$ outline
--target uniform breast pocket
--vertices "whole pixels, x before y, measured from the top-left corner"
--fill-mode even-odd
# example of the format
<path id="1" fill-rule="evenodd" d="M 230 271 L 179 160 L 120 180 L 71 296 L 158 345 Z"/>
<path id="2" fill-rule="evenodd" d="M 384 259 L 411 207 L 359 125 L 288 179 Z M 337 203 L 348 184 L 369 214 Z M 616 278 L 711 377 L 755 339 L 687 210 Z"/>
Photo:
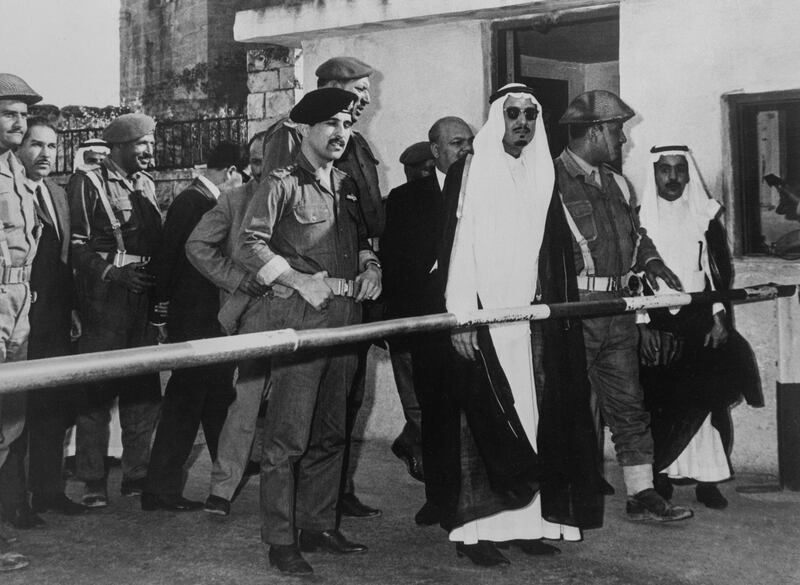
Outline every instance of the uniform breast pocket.
<path id="1" fill-rule="evenodd" d="M 596 240 L 598 236 L 597 227 L 593 212 L 593 207 L 589 201 L 579 200 L 580 201 L 565 202 L 569 212 L 580 232 L 588 242 L 592 242 Z"/>
<path id="2" fill-rule="evenodd" d="M 316 246 L 330 228 L 332 217 L 331 209 L 324 205 L 308 204 L 297 205 L 293 209 L 293 213 L 296 223 L 297 235 L 299 239 L 306 248 L 312 248 Z"/>

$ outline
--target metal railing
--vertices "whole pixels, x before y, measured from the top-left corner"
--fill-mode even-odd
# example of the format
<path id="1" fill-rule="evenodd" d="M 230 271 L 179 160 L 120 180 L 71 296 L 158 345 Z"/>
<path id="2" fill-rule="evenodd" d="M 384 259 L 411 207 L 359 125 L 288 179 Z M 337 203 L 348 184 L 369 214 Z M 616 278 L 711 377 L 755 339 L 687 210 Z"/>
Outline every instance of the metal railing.
<path id="1" fill-rule="evenodd" d="M 799 285 L 779 285 L 770 284 L 733 290 L 697 293 L 681 293 L 659 296 L 621 298 L 609 300 L 535 305 L 517 308 L 474 311 L 459 315 L 447 313 L 326 329 L 298 330 L 287 329 L 267 332 L 246 334 L 154 346 L 10 363 L 0 365 L 0 394 L 89 382 L 187 367 L 289 353 L 307 349 L 316 349 L 406 334 L 458 328 L 484 324 L 617 314 L 639 310 L 729 301 L 743 303 L 771 300 L 796 294 Z"/>
<path id="2" fill-rule="evenodd" d="M 205 163 L 209 152 L 219 142 L 228 141 L 243 145 L 247 142 L 247 117 L 228 117 L 185 121 L 162 121 L 157 124 L 155 134 L 155 168 L 159 170 L 186 168 Z"/>
<path id="3" fill-rule="evenodd" d="M 161 121 L 157 123 L 155 133 L 155 170 L 190 168 L 205 163 L 210 150 L 221 141 L 229 141 L 244 145 L 247 141 L 247 118 L 243 116 L 202 119 L 183 121 Z M 88 139 L 102 137 L 103 128 L 60 129 L 56 162 L 55 174 L 73 173 L 73 161 L 75 153 L 82 142 Z"/>

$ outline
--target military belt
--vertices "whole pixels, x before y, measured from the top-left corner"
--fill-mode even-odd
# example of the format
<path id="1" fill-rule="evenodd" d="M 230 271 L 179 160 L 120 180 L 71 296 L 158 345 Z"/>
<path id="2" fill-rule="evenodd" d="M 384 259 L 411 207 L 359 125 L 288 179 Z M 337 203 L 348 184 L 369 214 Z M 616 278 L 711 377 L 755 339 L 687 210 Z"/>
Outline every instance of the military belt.
<path id="1" fill-rule="evenodd" d="M 0 277 L 0 284 L 11 284 L 26 283 L 30 281 L 31 265 L 15 266 L 2 265 L 2 273 Z"/>

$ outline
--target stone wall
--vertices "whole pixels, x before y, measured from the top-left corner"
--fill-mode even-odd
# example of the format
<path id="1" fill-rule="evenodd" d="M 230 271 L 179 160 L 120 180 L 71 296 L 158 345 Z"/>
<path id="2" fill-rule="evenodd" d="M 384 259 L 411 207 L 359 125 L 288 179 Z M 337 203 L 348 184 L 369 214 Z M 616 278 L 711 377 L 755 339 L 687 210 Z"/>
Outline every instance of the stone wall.
<path id="1" fill-rule="evenodd" d="M 280 118 L 286 116 L 300 97 L 302 90 L 302 65 L 301 50 L 277 46 L 266 46 L 258 48 L 252 48 L 247 51 L 247 87 L 250 92 L 247 99 L 248 132 L 250 137 L 267 128 Z"/>
<path id="2" fill-rule="evenodd" d="M 244 110 L 247 98 L 246 75 L 246 48 L 233 40 L 233 24 L 236 12 L 243 0 L 121 0 L 120 30 L 121 68 L 121 100 L 123 104 L 142 110 L 160 119 L 188 119 L 239 114 Z"/>

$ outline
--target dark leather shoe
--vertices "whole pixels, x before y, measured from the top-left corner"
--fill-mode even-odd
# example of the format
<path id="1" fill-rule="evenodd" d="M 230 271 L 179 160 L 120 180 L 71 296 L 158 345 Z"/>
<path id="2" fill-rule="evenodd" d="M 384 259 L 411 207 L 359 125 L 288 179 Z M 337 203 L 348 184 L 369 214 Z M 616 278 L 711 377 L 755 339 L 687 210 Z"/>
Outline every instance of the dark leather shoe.
<path id="1" fill-rule="evenodd" d="M 225 516 L 229 516 L 230 512 L 231 503 L 227 500 L 219 496 L 213 495 L 209 495 L 205 503 L 203 508 L 205 512 L 217 515 Z"/>
<path id="2" fill-rule="evenodd" d="M 721 493 L 715 483 L 699 482 L 695 489 L 697 501 L 704 504 L 708 508 L 720 510 L 725 509 L 728 505 L 728 501 Z"/>
<path id="3" fill-rule="evenodd" d="M 270 566 L 275 567 L 282 573 L 296 576 L 313 574 L 313 570 L 309 563 L 303 557 L 295 544 L 289 545 L 271 545 L 268 554 L 269 562 Z"/>
<path id="4" fill-rule="evenodd" d="M 318 532 L 305 530 L 301 530 L 298 541 L 300 550 L 304 552 L 315 552 L 319 551 L 337 554 L 344 554 L 363 553 L 367 551 L 367 547 L 365 545 L 348 541 L 339 530 L 334 530 Z"/>
<path id="5" fill-rule="evenodd" d="M 45 521 L 33 511 L 27 503 L 25 503 L 16 508 L 7 518 L 7 521 L 13 526 L 18 529 L 31 529 L 45 526 Z"/>
<path id="6" fill-rule="evenodd" d="M 442 516 L 441 509 L 434 503 L 427 501 L 415 515 L 415 523 L 420 526 L 429 526 L 437 524 L 440 522 Z"/>
<path id="7" fill-rule="evenodd" d="M 460 558 L 465 556 L 471 560 L 475 565 L 489 567 L 504 564 L 510 564 L 510 562 L 497 548 L 494 543 L 487 541 L 479 541 L 478 543 L 469 545 L 462 543 L 457 543 L 456 548 L 457 556 Z"/>
<path id="8" fill-rule="evenodd" d="M 192 511 L 201 509 L 204 505 L 202 502 L 189 500 L 179 495 L 168 495 L 143 492 L 141 495 L 141 506 L 142 510 L 147 511 L 163 510 L 179 512 Z"/>
<path id="9" fill-rule="evenodd" d="M 517 539 L 509 542 L 510 545 L 528 555 L 535 556 L 553 556 L 561 553 L 561 551 L 558 547 L 545 543 L 540 539 Z"/>
<path id="10" fill-rule="evenodd" d="M 133 497 L 141 495 L 145 490 L 146 477 L 132 480 L 123 480 L 121 483 L 121 487 L 120 491 L 122 496 Z"/>
<path id="11" fill-rule="evenodd" d="M 377 517 L 382 515 L 381 510 L 366 505 L 359 500 L 355 494 L 351 493 L 345 493 L 340 496 L 339 503 L 339 510 L 342 516 L 356 517 L 360 517 L 364 518 L 369 517 Z"/>
<path id="12" fill-rule="evenodd" d="M 66 515 L 78 515 L 87 512 L 87 507 L 70 499 L 63 493 L 52 495 L 48 495 L 32 494 L 31 501 L 31 507 L 33 511 L 38 513 L 42 512 L 51 511 Z"/>
<path id="13" fill-rule="evenodd" d="M 681 506 L 675 506 L 666 501 L 654 488 L 649 488 L 629 497 L 626 504 L 626 512 L 628 519 L 635 521 L 644 521 L 667 522 L 678 521 L 688 519 L 694 515 L 691 509 Z"/>
<path id="14" fill-rule="evenodd" d="M 417 453 L 415 449 L 410 445 L 398 438 L 393 443 L 391 447 L 392 453 L 406 464 L 407 470 L 411 477 L 419 481 L 424 482 L 424 476 L 423 463 L 421 453 Z"/>

